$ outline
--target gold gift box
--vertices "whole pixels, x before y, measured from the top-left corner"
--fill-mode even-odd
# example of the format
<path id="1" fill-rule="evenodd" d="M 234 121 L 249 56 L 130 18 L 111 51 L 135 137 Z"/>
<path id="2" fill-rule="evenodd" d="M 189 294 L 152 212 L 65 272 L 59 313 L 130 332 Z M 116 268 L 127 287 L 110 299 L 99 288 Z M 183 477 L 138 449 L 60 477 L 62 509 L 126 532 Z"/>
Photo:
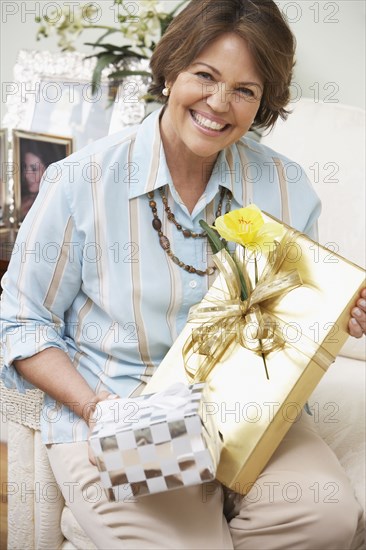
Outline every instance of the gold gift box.
<path id="1" fill-rule="evenodd" d="M 286 343 L 282 349 L 266 354 L 267 379 L 262 356 L 236 343 L 231 353 L 227 353 L 211 372 L 207 379 L 209 390 L 204 414 L 215 418 L 218 432 L 216 436 L 223 442 L 217 474 L 217 478 L 221 483 L 239 493 L 246 494 L 271 457 L 292 424 L 300 414 L 306 414 L 302 409 L 327 369 L 339 352 L 348 337 L 347 328 L 351 309 L 365 283 L 365 273 L 363 269 L 320 245 L 302 234 L 295 232 L 280 270 L 283 274 L 297 269 L 304 284 L 281 297 L 267 300 L 261 309 L 270 313 L 280 320 Z M 153 392 L 163 389 L 178 380 L 188 382 L 184 366 L 182 348 L 198 324 L 190 321 L 186 325 L 147 386 L 145 392 Z M 229 296 L 227 284 L 220 273 L 201 303 L 211 305 L 218 297 Z M 202 357 L 197 354 L 194 358 L 198 365 Z M 274 221 L 272 217 L 265 215 L 266 221 Z M 292 229 L 283 224 L 288 231 Z"/>

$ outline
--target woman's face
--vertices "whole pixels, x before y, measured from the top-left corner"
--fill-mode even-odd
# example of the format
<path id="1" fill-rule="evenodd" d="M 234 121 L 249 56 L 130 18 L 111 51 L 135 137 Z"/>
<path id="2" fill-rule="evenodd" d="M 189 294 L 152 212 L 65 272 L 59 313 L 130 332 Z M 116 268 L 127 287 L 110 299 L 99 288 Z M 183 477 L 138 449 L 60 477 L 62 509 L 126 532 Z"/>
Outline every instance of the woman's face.
<path id="1" fill-rule="evenodd" d="M 162 118 L 162 133 L 166 140 L 178 154 L 184 151 L 208 160 L 215 160 L 219 151 L 235 142 L 248 131 L 258 110 L 263 90 L 263 82 L 259 75 L 246 42 L 235 33 L 225 33 L 207 46 L 185 71 L 179 74 L 174 83 L 169 83 L 171 91 L 167 107 Z"/>
<path id="2" fill-rule="evenodd" d="M 40 181 L 44 172 L 46 168 L 38 156 L 29 152 L 24 155 L 24 177 L 27 187 L 28 191 L 31 193 L 38 193 Z"/>

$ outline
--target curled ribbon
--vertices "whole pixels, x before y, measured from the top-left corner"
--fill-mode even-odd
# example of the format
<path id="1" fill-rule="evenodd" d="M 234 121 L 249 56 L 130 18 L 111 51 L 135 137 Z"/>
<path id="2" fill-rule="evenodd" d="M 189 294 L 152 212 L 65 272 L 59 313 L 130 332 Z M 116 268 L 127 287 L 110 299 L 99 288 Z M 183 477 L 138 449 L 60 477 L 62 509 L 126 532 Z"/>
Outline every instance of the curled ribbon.
<path id="1" fill-rule="evenodd" d="M 277 247 L 269 254 L 265 265 L 254 289 L 252 287 L 245 260 L 238 249 L 234 260 L 225 248 L 213 256 L 213 260 L 226 283 L 227 292 L 216 288 L 212 295 L 190 309 L 188 321 L 200 324 L 193 331 L 185 343 L 182 351 L 186 373 L 192 381 L 205 381 L 215 365 L 229 355 L 236 343 L 254 352 L 263 356 L 284 346 L 286 342 L 278 319 L 263 307 L 263 302 L 285 294 L 303 284 L 298 270 L 284 273 L 278 273 L 288 252 L 288 246 L 294 239 L 297 232 L 288 228 Z M 247 300 L 242 300 L 239 273 L 239 268 L 244 278 L 249 295 Z M 193 357 L 198 355 L 200 360 L 192 361 Z"/>

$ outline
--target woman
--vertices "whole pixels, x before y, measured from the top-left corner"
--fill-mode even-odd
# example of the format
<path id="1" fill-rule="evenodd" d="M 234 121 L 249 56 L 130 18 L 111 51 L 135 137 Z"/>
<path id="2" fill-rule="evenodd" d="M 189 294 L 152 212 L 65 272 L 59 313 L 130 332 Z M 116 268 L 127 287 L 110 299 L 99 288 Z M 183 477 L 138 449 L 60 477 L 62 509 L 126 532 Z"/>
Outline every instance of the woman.
<path id="1" fill-rule="evenodd" d="M 106 397 L 137 395 L 151 377 L 185 323 L 189 307 L 202 298 L 214 276 L 206 241 L 198 223 L 202 217 L 212 223 L 216 214 L 253 202 L 277 217 L 284 217 L 300 230 L 314 236 L 320 203 L 300 167 L 296 181 L 286 181 L 286 158 L 243 137 L 252 125 L 269 128 L 279 116 L 285 116 L 293 63 L 294 39 L 274 2 L 231 0 L 219 3 L 193 0 L 172 24 L 155 51 L 151 63 L 154 76 L 153 92 L 165 99 L 165 107 L 149 116 L 140 126 L 99 141 L 58 164 L 57 177 L 46 176 L 35 205 L 24 222 L 19 237 L 31 251 L 38 242 L 40 263 L 33 253 L 26 265 L 13 258 L 4 286 L 4 309 L 7 339 L 4 379 L 22 389 L 30 382 L 47 392 L 42 422 L 43 437 L 57 481 L 74 515 L 98 548 L 217 548 L 280 549 L 349 548 L 361 513 L 343 470 L 304 415 L 292 428 L 256 484 L 262 496 L 238 499 L 217 485 L 193 487 L 133 500 L 127 494 L 125 502 L 109 503 L 100 490 L 96 468 L 87 461 L 88 424 L 97 403 Z M 337 485 L 337 503 L 315 502 L 311 488 L 315 482 L 322 487 L 329 481 Z M 356 324 L 349 327 L 357 337 L 365 331 L 365 295 L 357 301 Z M 302 496 L 295 505 L 284 498 L 282 488 L 290 482 L 302 486 Z M 47 261 L 50 246 L 45 235 L 50 235 L 60 253 Z"/>
<path id="2" fill-rule="evenodd" d="M 21 221 L 22 221 L 34 202 L 39 190 L 40 183 L 46 168 L 52 163 L 62 159 L 65 154 L 65 147 L 61 145 L 37 141 L 23 140 L 20 145 L 20 149 L 22 161 L 21 170 Z"/>

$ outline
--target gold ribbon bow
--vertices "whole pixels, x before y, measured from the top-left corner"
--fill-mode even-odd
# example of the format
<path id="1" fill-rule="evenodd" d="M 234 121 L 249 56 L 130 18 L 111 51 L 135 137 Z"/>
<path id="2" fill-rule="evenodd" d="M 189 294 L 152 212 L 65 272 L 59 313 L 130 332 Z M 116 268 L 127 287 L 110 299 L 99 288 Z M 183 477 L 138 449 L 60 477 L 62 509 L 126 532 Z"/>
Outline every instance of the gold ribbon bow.
<path id="1" fill-rule="evenodd" d="M 223 276 L 227 286 L 227 291 L 216 289 L 211 296 L 190 309 L 188 321 L 200 324 L 192 333 L 183 346 L 183 357 L 186 371 L 189 378 L 194 381 L 205 381 L 215 365 L 229 355 L 236 343 L 254 352 L 263 355 L 283 347 L 285 340 L 277 319 L 270 312 L 264 311 L 263 302 L 285 294 L 303 284 L 297 269 L 286 273 L 278 273 L 288 252 L 288 247 L 295 238 L 296 232 L 289 229 L 273 251 L 269 253 L 266 264 L 253 290 L 244 256 L 239 254 L 242 248 L 237 247 L 235 261 L 225 248 L 213 256 L 213 260 Z M 247 300 L 241 300 L 241 288 L 238 269 L 243 275 L 249 295 Z M 198 355 L 200 361 L 190 361 Z"/>

